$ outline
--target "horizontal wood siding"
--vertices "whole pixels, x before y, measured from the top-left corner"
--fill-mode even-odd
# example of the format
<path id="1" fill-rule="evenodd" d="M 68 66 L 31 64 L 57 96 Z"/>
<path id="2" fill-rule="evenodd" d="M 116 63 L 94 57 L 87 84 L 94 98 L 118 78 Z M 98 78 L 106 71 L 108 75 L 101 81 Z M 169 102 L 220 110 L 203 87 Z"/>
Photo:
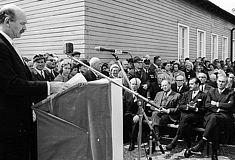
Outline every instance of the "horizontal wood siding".
<path id="1" fill-rule="evenodd" d="M 197 29 L 206 31 L 206 55 L 208 59 L 210 59 L 211 49 L 211 33 L 219 34 L 219 58 L 221 58 L 222 48 L 222 36 L 230 37 L 230 29 L 234 26 L 225 20 L 222 19 L 201 8 L 189 3 L 188 1 L 178 0 L 136 0 L 115 0 L 111 1 L 105 0 L 86 0 L 86 51 L 92 56 L 100 56 L 106 59 L 112 58 L 109 53 L 100 53 L 93 49 L 97 46 L 103 46 L 105 47 L 130 51 L 134 55 L 144 56 L 144 55 L 148 54 L 152 56 L 161 55 L 163 60 L 176 60 L 178 56 L 178 23 L 188 26 L 190 30 L 189 41 L 189 55 L 191 59 L 195 59 L 197 54 Z M 120 57 L 123 58 L 129 57 L 121 55 Z M 230 50 L 230 43 L 229 45 L 229 52 Z"/>
<path id="2" fill-rule="evenodd" d="M 36 0 L 29 0 L 25 1 L 19 0 L 6 0 L 0 2 L 0 6 L 9 3 L 13 3 L 17 5 L 22 8 L 25 12 L 28 19 L 27 30 L 22 36 L 22 38 L 16 40 L 16 43 L 20 51 L 23 55 L 31 57 L 37 53 L 41 53 L 43 54 L 47 52 L 56 54 L 63 55 L 64 43 L 69 42 L 73 42 L 75 50 L 79 51 L 84 52 L 84 48 L 85 44 L 84 40 L 85 22 L 84 12 L 85 8 L 84 1 L 80 0 L 44 0 L 40 1 Z"/>
<path id="3" fill-rule="evenodd" d="M 43 53 L 48 52 L 62 55 L 64 43 L 73 41 L 75 50 L 82 52 L 90 57 L 97 56 L 105 60 L 113 59 L 110 53 L 96 51 L 95 47 L 100 46 L 128 51 L 134 55 L 142 56 L 148 54 L 152 57 L 158 55 L 162 57 L 163 61 L 168 60 L 177 60 L 178 56 L 178 24 L 189 26 L 189 55 L 191 59 L 195 59 L 197 54 L 197 28 L 206 32 L 206 56 L 210 61 L 211 53 L 211 33 L 218 34 L 219 52 L 219 58 L 221 58 L 222 48 L 222 36 L 228 37 L 229 41 L 229 56 L 230 54 L 230 31 L 235 25 L 232 24 L 212 13 L 190 3 L 190 0 L 44 0 L 40 1 L 36 0 L 1 0 L 0 6 L 9 3 L 14 3 L 22 8 L 26 13 L 28 17 L 28 21 L 27 30 L 20 39 L 16 40 L 19 49 L 25 55 L 31 56 L 37 53 Z M 129 55 L 120 55 L 119 58 L 129 58 Z"/>

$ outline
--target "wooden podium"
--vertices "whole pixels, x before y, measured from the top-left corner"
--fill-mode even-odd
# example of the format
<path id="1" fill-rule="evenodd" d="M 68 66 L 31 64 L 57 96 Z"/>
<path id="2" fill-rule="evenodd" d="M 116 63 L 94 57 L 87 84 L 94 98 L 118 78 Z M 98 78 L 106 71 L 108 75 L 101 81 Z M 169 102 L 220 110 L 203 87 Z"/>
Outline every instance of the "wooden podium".
<path id="1" fill-rule="evenodd" d="M 40 160 L 123 160 L 123 120 L 122 88 L 104 79 L 101 80 L 90 82 L 86 84 L 79 84 L 53 97 L 51 97 L 33 106 L 37 116 L 38 158 Z M 121 83 L 121 79 L 117 79 L 118 82 Z"/>

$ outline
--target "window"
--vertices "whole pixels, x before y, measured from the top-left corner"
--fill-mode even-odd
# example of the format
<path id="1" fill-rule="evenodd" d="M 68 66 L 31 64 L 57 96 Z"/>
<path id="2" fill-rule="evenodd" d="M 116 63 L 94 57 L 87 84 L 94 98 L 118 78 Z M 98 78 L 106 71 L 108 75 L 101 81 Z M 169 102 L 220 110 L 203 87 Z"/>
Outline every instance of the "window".
<path id="1" fill-rule="evenodd" d="M 206 32 L 201 30 L 197 30 L 197 57 L 206 57 Z"/>
<path id="2" fill-rule="evenodd" d="M 211 61 L 215 60 L 213 59 L 218 59 L 218 35 L 214 34 L 211 34 Z"/>
<path id="3" fill-rule="evenodd" d="M 178 24 L 178 59 L 181 60 L 179 59 L 184 59 L 188 57 L 189 57 L 189 27 L 181 24 Z"/>
<path id="4" fill-rule="evenodd" d="M 228 38 L 223 36 L 222 39 L 222 59 L 224 60 L 229 57 L 228 54 Z"/>

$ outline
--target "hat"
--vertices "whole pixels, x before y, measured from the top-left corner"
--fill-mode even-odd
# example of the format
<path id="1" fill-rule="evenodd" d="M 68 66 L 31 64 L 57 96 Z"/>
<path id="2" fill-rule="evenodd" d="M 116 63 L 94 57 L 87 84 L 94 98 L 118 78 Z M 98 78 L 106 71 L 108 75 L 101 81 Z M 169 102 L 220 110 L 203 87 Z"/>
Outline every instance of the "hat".
<path id="1" fill-rule="evenodd" d="M 147 66 L 148 65 L 150 64 L 150 60 L 149 59 L 145 59 L 144 62 Z"/>
<path id="2" fill-rule="evenodd" d="M 110 70 L 111 72 L 113 68 L 118 68 L 119 70 L 119 66 L 117 64 L 113 64 L 110 66 Z"/>
<path id="3" fill-rule="evenodd" d="M 133 59 L 133 63 L 143 62 L 141 58 L 137 56 L 136 55 Z"/>
<path id="4" fill-rule="evenodd" d="M 35 55 L 33 58 L 33 62 L 35 62 L 42 59 L 46 60 L 45 56 L 41 54 L 37 54 L 39 55 Z"/>

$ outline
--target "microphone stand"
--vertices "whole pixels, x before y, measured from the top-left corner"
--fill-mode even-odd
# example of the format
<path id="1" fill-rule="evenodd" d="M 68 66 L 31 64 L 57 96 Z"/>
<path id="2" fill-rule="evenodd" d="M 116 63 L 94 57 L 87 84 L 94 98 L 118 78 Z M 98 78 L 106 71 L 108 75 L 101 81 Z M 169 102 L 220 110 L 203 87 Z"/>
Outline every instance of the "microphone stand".
<path id="1" fill-rule="evenodd" d="M 83 65 L 99 75 L 107 79 L 111 82 L 122 88 L 128 92 L 136 96 L 137 98 L 141 99 L 147 103 L 155 107 L 157 109 L 154 109 L 160 111 L 161 107 L 156 105 L 156 104 L 152 102 L 148 99 L 144 97 L 138 93 L 124 86 L 123 85 L 116 82 L 114 80 L 89 66 L 84 63 L 76 58 L 72 57 L 71 55 L 67 54 L 68 57 L 73 60 Z M 138 107 L 140 108 L 140 113 L 143 118 L 143 115 L 146 121 L 147 121 L 148 125 L 154 136 L 160 149 L 163 154 L 165 153 L 159 141 L 159 139 L 150 122 L 142 107 Z M 140 122 L 139 129 L 139 145 L 138 143 L 139 155 L 138 160 L 140 160 L 141 156 L 141 147 L 142 125 L 142 120 L 139 119 L 139 124 Z M 123 73 L 123 74 L 127 81 L 130 88 L 132 88 L 124 70 L 121 65 L 119 59 L 118 60 L 118 62 Z M 114 54 L 112 54 L 116 56 L 115 57 L 119 58 Z"/>

